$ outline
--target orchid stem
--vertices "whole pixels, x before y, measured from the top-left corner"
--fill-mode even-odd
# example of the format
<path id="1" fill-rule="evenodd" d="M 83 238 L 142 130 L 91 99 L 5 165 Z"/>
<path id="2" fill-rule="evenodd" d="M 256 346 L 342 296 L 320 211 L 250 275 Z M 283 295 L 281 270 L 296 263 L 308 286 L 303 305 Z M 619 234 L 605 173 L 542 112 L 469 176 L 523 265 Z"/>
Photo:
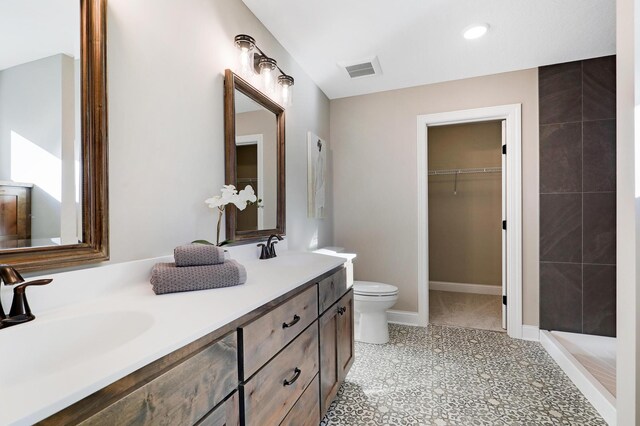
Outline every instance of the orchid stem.
<path id="1" fill-rule="evenodd" d="M 219 246 L 220 242 L 220 232 L 221 222 L 224 210 L 224 207 L 218 207 L 219 209 L 219 215 L 217 225 L 216 244 L 217 245 Z"/>

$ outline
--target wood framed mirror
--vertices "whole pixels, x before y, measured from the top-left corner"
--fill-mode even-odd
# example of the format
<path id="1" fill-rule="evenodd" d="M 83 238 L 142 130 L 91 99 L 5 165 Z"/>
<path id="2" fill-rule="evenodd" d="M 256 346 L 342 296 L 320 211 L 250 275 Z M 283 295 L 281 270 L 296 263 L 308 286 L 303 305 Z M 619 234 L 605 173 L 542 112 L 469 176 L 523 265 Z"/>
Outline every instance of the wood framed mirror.
<path id="1" fill-rule="evenodd" d="M 44 0 L 36 7 L 24 8 L 19 0 L 4 3 L 0 21 L 22 23 L 11 27 L 11 39 L 18 41 L 11 51 L 0 52 L 0 263 L 10 264 L 22 272 L 62 268 L 109 259 L 108 230 L 108 177 L 106 39 L 106 0 L 79 0 L 62 4 Z M 2 108 L 2 102 L 16 106 L 9 111 Z"/>
<path id="2" fill-rule="evenodd" d="M 243 189 L 248 185 L 253 188 L 259 201 L 241 211 L 231 204 L 226 207 L 226 239 L 231 242 L 261 239 L 275 233 L 285 235 L 285 115 L 282 107 L 248 82 L 229 70 L 225 70 L 224 106 L 225 112 L 225 183 L 233 185 L 239 190 Z"/>

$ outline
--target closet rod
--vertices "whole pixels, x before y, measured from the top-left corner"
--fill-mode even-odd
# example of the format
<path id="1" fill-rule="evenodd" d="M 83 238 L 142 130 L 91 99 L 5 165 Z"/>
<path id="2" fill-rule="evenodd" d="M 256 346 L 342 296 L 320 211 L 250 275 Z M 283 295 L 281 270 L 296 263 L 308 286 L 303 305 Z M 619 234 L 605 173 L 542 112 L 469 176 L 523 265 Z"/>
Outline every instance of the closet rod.
<path id="1" fill-rule="evenodd" d="M 450 175 L 480 173 L 502 173 L 502 167 L 489 167 L 487 168 L 477 168 L 455 169 L 431 170 L 427 171 L 429 176 L 436 175 Z"/>

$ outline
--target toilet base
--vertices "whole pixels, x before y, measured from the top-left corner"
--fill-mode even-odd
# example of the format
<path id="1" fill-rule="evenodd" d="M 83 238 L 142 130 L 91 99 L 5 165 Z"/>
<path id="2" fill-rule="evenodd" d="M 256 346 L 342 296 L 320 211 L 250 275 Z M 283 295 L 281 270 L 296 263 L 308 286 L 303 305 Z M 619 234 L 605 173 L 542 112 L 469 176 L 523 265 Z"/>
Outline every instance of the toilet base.
<path id="1" fill-rule="evenodd" d="M 359 342 L 374 344 L 387 344 L 389 339 L 387 313 L 385 310 L 381 312 L 363 312 L 356 314 L 355 325 L 355 340 Z"/>

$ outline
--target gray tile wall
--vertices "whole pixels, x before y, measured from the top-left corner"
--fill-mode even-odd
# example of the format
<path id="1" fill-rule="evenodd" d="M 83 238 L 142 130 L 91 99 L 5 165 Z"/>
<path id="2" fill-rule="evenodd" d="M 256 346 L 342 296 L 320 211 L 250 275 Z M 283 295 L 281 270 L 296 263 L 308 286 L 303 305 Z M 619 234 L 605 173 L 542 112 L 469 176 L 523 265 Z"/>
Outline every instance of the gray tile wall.
<path id="1" fill-rule="evenodd" d="M 616 140 L 615 55 L 600 58 L 548 66 L 539 68 L 540 170 L 540 329 L 615 336 L 616 322 L 616 253 L 615 249 L 616 239 L 616 174 L 615 151 Z"/>

